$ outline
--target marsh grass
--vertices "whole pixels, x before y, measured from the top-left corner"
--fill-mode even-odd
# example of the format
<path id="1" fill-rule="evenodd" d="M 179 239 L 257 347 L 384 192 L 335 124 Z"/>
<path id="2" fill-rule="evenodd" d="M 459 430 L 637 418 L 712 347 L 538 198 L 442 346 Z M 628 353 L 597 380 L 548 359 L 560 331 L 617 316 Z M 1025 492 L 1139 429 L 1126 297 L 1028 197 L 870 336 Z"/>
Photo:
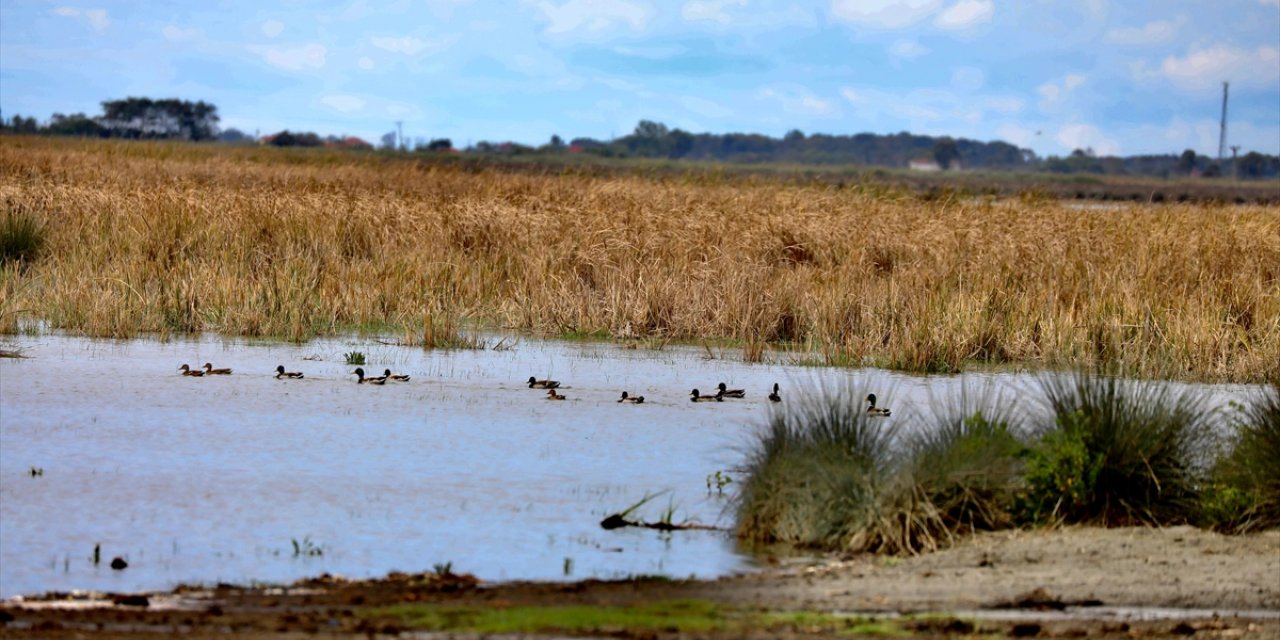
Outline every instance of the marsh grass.
<path id="1" fill-rule="evenodd" d="M 1233 532 L 1245 532 L 1280 527 L 1280 383 L 1272 383 L 1260 390 L 1237 417 L 1226 453 L 1218 459 L 1213 468 L 1202 502 L 1202 517 L 1205 523 L 1217 529 Z"/>
<path id="2" fill-rule="evenodd" d="M 447 631 L 461 631 L 486 634 L 521 633 L 598 633 L 623 630 L 656 632 L 673 630 L 684 633 L 713 631 L 727 628 L 732 622 L 723 605 L 701 600 L 668 600 L 656 602 L 617 606 L 564 605 L 560 606 L 459 606 L 420 604 L 402 604 L 362 613 L 369 617 L 394 619 L 414 629 Z"/>
<path id="3" fill-rule="evenodd" d="M 456 162 L 429 163 L 374 154 L 6 136 L 0 139 L 0 185 L 8 211 L 47 221 L 39 259 L 0 271 L 0 309 L 23 309 L 51 327 L 107 337 L 199 331 L 301 340 L 376 325 L 426 344 L 466 343 L 456 327 L 474 324 L 552 335 L 596 335 L 648 340 L 729 340 L 747 361 L 763 357 L 767 347 L 801 345 L 825 361 L 926 372 L 960 371 L 972 363 L 1107 367 L 1136 376 L 1258 381 L 1280 364 L 1280 217 L 1275 206 L 1121 205 L 1107 211 L 1079 211 L 1055 202 L 963 196 L 918 198 L 868 180 L 846 188 L 790 177 L 707 171 L 538 171 Z"/>
<path id="4" fill-rule="evenodd" d="M 990 384 L 979 387 L 967 383 L 950 397 L 932 400 L 926 409 L 913 414 L 915 426 L 906 442 L 907 458 L 895 494 L 877 531 L 867 534 L 881 540 L 868 549 L 904 553 L 930 551 L 951 545 L 958 537 L 976 532 L 1005 529 L 1013 525 L 1014 497 L 1022 486 L 1023 434 L 1012 399 L 1000 388 Z"/>
<path id="5" fill-rule="evenodd" d="M 878 518 L 889 496 L 895 462 L 892 453 L 892 435 L 882 420 L 870 419 L 862 409 L 865 390 L 847 383 L 840 386 L 822 388 L 818 394 L 799 394 L 782 408 L 775 408 L 748 453 L 738 497 L 737 534 L 742 538 L 761 543 L 784 543 L 798 546 L 845 549 L 857 544 L 855 539 Z"/>
<path id="6" fill-rule="evenodd" d="M 1149 381 L 1129 380 L 1103 373 L 1079 372 L 1069 375 L 1042 375 L 1041 385 L 1050 413 L 1035 429 L 1039 439 L 1027 456 L 1026 484 L 1022 517 L 1029 522 L 1093 523 L 1114 526 L 1133 524 L 1175 524 L 1194 520 L 1198 488 L 1210 463 L 1204 453 L 1212 450 L 1212 427 L 1215 416 L 1203 390 Z"/>
<path id="7" fill-rule="evenodd" d="M 7 202 L 3 206 L 4 213 L 0 220 L 0 261 L 7 267 L 15 262 L 20 270 L 24 268 L 36 259 L 45 245 L 48 234 L 44 220 L 25 206 Z"/>

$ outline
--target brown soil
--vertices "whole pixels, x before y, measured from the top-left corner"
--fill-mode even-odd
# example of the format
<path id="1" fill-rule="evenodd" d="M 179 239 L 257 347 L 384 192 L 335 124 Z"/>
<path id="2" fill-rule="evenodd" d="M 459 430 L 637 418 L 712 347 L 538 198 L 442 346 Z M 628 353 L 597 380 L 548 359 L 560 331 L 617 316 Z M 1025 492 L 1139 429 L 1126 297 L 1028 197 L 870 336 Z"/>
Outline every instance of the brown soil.
<path id="1" fill-rule="evenodd" d="M 946 551 L 904 559 L 862 556 L 810 564 L 775 567 L 760 573 L 711 581 L 638 580 L 617 582 L 535 583 L 482 583 L 471 577 L 395 574 L 379 580 L 355 581 L 322 577 L 279 589 L 221 586 L 207 591 L 181 588 L 165 594 L 104 595 L 82 600 L 53 596 L 0 605 L 0 637 L 78 638 L 167 637 L 360 637 L 402 633 L 399 622 L 362 615 L 377 607 L 406 601 L 489 607 L 575 604 L 614 606 L 673 599 L 707 599 L 741 610 L 906 613 L 939 612 L 946 615 L 913 618 L 898 625 L 907 633 L 922 636 L 967 636 L 976 633 L 1014 636 L 1131 638 L 1161 637 L 1280 638 L 1280 530 L 1249 536 L 1225 536 L 1180 526 L 1168 529 L 1123 528 L 1115 529 L 1074 528 L 1047 532 L 1009 532 L 976 536 Z M 746 632 L 749 637 L 817 638 L 830 630 L 794 626 Z M 609 637 L 652 638 L 739 637 L 743 635 L 614 630 Z M 1141 619 L 1132 607 L 1186 609 L 1173 618 Z M 472 637 L 466 635 L 430 634 L 418 637 Z"/>

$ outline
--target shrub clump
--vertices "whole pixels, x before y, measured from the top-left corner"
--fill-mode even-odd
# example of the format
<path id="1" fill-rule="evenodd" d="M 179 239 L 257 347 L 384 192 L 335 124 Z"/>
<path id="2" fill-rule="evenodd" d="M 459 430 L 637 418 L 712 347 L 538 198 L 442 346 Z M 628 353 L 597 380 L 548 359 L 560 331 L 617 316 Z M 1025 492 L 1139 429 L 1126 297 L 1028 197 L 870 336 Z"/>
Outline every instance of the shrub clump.
<path id="1" fill-rule="evenodd" d="M 1202 497 L 1201 506 L 1202 524 L 1221 530 L 1239 533 L 1280 527 L 1280 383 L 1272 383 L 1265 387 L 1238 417 L 1227 452 L 1216 461 Z"/>
<path id="2" fill-rule="evenodd" d="M 1042 377 L 1042 386 L 1050 411 L 1026 460 L 1026 491 L 1020 497 L 1020 520 L 1027 524 L 1056 523 L 1091 523 L 1109 526 L 1182 523 L 1192 520 L 1205 461 L 1195 458 L 1210 443 L 1212 412 L 1205 407 L 1204 394 L 1191 388 L 1178 389 L 1163 383 L 1123 380 L 1114 376 L 1079 373 L 1071 375 Z"/>
<path id="3" fill-rule="evenodd" d="M 737 532 L 741 538 L 762 543 L 785 543 L 798 546 L 837 549 L 849 548 L 855 536 L 877 518 L 886 497 L 894 464 L 891 454 L 891 435 L 883 421 L 867 417 L 859 400 L 862 395 L 846 387 L 800 397 L 783 409 L 775 410 L 747 458 L 745 480 L 739 495 Z"/>

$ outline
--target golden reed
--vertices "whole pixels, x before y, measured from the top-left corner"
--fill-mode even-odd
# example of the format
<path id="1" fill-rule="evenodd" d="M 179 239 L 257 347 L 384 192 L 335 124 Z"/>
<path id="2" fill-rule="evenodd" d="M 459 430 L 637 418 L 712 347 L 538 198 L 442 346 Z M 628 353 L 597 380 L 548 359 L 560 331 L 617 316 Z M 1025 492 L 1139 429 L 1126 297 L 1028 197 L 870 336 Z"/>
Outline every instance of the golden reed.
<path id="1" fill-rule="evenodd" d="M 1036 199 L 925 199 L 868 184 L 842 188 L 763 177 L 735 178 L 711 171 L 654 176 L 488 169 L 360 153 L 0 136 L 0 202 L 6 210 L 39 217 L 48 233 L 42 255 L 25 268 L 6 264 L 0 279 L 1 329 L 14 332 L 22 316 L 92 336 L 201 331 L 295 339 L 364 328 L 414 335 L 432 318 L 444 317 L 552 335 L 570 332 L 678 339 L 712 338 L 740 340 L 749 359 L 761 358 L 762 344 L 809 350 L 821 361 L 924 371 L 953 371 L 977 362 L 1043 367 L 1099 365 L 1136 375 L 1205 380 L 1257 381 L 1280 370 L 1280 207 L 1140 204 L 1090 209 Z"/>

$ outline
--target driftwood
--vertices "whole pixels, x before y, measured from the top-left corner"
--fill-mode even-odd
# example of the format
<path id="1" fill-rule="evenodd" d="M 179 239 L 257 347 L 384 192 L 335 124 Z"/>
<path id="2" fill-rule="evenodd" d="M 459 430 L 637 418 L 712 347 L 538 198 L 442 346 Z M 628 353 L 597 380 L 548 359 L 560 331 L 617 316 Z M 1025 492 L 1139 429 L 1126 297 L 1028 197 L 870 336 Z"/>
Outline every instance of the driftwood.
<path id="1" fill-rule="evenodd" d="M 695 523 L 688 523 L 654 522 L 632 521 L 628 520 L 621 514 L 613 514 L 601 521 L 600 526 L 606 530 L 611 530 L 626 527 L 648 528 L 663 531 L 688 530 L 726 530 L 720 527 Z"/>

